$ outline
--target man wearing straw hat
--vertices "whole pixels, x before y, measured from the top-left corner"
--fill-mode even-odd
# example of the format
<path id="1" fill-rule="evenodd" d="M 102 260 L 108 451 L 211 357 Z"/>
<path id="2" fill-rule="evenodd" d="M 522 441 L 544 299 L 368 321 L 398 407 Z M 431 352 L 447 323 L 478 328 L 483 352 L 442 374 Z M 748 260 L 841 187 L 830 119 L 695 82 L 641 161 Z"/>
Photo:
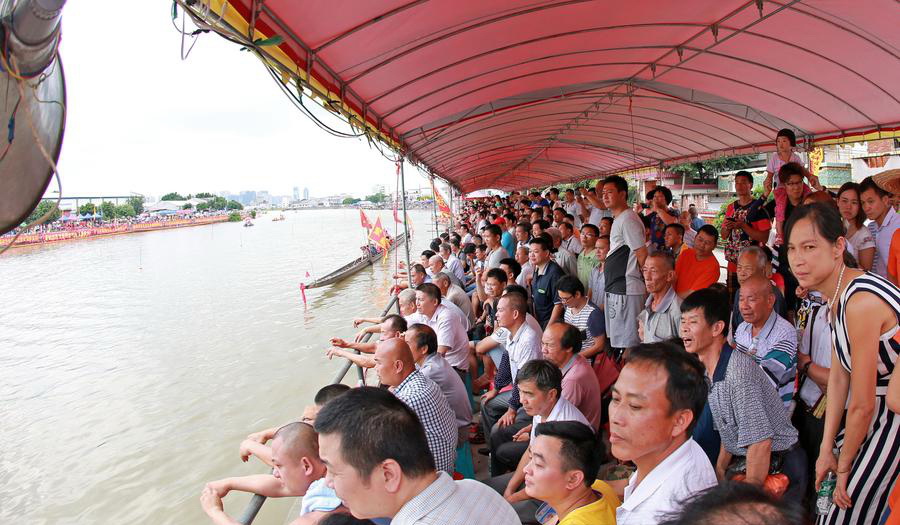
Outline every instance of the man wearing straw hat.
<path id="1" fill-rule="evenodd" d="M 895 284 L 898 284 L 898 277 L 900 261 L 900 236 L 897 227 L 899 222 L 895 222 L 890 236 L 884 236 L 881 240 L 887 240 L 886 265 L 886 273 L 883 274 Z M 891 209 L 886 214 L 894 213 L 894 209 L 900 196 L 900 169 L 891 169 L 878 174 L 871 178 L 877 186 L 891 195 L 890 200 Z M 885 254 L 882 250 L 883 243 L 876 236 L 876 261 L 886 261 L 880 254 Z M 872 229 L 875 224 L 874 219 L 868 228 Z M 882 230 L 884 225 L 885 221 L 880 224 Z"/>

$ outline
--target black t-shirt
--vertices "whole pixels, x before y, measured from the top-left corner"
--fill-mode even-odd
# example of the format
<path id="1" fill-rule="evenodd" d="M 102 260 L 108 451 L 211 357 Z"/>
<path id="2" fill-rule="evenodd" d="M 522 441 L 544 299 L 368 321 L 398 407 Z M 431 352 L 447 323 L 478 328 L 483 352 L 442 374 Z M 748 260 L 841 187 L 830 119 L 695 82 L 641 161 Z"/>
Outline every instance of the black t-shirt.
<path id="1" fill-rule="evenodd" d="M 775 212 L 776 204 L 774 199 L 768 202 L 765 206 L 765 209 L 768 214 L 770 218 L 774 219 L 776 217 Z M 789 199 L 786 199 L 785 218 L 785 222 L 789 218 L 792 213 L 797 206 L 792 204 Z"/>
<path id="2" fill-rule="evenodd" d="M 784 296 L 787 310 L 795 312 L 798 306 L 798 301 L 796 295 L 796 289 L 800 285 L 790 270 L 787 254 L 787 240 L 783 239 L 782 245 L 777 248 L 777 256 L 774 270 L 784 277 L 785 285 L 785 292 Z M 793 205 L 788 198 L 786 201 L 785 214 L 785 222 L 789 218 L 797 206 Z M 771 216 L 775 218 L 775 201 L 771 200 L 765 207 Z"/>
<path id="3" fill-rule="evenodd" d="M 539 275 L 536 268 L 535 270 L 531 285 L 531 293 L 535 311 L 535 317 L 543 328 L 545 328 L 551 317 L 554 305 L 558 302 L 557 287 L 557 282 L 564 274 L 562 268 L 555 262 L 551 260 L 547 263 L 548 265 L 543 275 Z"/>

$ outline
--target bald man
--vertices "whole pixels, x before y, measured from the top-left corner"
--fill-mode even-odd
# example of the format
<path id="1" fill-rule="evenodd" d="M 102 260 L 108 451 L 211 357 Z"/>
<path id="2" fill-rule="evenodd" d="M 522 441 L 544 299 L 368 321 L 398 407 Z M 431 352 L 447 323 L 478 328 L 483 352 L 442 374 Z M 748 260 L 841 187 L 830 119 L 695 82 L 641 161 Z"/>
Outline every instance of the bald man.
<path id="1" fill-rule="evenodd" d="M 757 275 L 747 279 L 741 286 L 739 293 L 739 308 L 744 320 L 738 327 L 734 336 L 736 349 L 746 354 L 762 367 L 768 378 L 776 388 L 786 410 L 790 411 L 794 391 L 797 362 L 797 333 L 793 325 L 774 311 L 775 297 L 771 283 L 766 277 Z"/>
<path id="2" fill-rule="evenodd" d="M 283 426 L 276 432 L 271 445 L 273 465 L 273 474 L 266 474 L 228 478 L 208 483 L 202 492 L 201 503 L 204 510 L 216 525 L 233 525 L 239 523 L 224 512 L 222 500 L 230 491 L 234 490 L 258 494 L 269 497 L 304 497 L 300 517 L 292 525 L 312 524 L 334 510 L 347 512 L 332 490 L 325 485 L 324 477 L 326 469 L 319 456 L 317 435 L 312 426 L 306 423 L 295 422 Z"/>
<path id="3" fill-rule="evenodd" d="M 772 273 L 771 262 L 766 252 L 761 247 L 753 245 L 743 248 L 737 257 L 735 269 L 736 279 L 739 287 L 748 279 L 755 276 L 768 277 Z M 739 293 L 735 293 L 732 310 L 731 329 L 732 336 L 738 327 L 744 320 L 740 312 Z M 776 297 L 774 309 L 781 316 L 786 318 L 787 309 L 783 293 L 772 283 L 773 291 Z"/>
<path id="4" fill-rule="evenodd" d="M 445 299 L 460 309 L 468 322 L 468 327 L 474 326 L 475 322 L 475 318 L 473 314 L 472 301 L 466 293 L 463 288 L 453 282 L 453 276 L 446 269 L 434 275 L 431 281 L 441 290 L 442 300 Z"/>
<path id="5" fill-rule="evenodd" d="M 374 355 L 375 369 L 383 383 L 391 387 L 394 394 L 414 411 L 423 425 L 430 450 L 434 458 L 436 468 L 452 475 L 454 470 L 458 432 L 454 413 L 438 385 L 426 377 L 416 367 L 415 359 L 406 341 L 402 337 L 383 341 L 378 344 Z"/>

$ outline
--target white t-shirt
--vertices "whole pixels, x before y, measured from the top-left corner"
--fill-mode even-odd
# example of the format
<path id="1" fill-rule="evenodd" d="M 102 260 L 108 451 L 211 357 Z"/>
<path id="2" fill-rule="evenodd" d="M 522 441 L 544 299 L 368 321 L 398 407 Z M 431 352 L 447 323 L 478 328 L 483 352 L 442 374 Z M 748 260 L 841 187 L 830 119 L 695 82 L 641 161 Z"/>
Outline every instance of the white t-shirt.
<path id="1" fill-rule="evenodd" d="M 489 337 L 499 344 L 505 346 L 510 332 L 505 328 L 501 327 L 497 327 Z M 532 328 L 536 332 L 540 334 L 542 330 L 539 323 L 534 316 L 529 313 L 526 313 L 526 324 Z"/>
<path id="2" fill-rule="evenodd" d="M 574 216 L 575 220 L 575 224 L 576 228 L 580 228 L 582 224 L 581 222 L 580 215 L 584 213 L 583 208 L 577 201 L 572 201 L 571 203 L 567 202 L 563 203 L 562 207 L 566 212 L 566 213 Z"/>
<path id="3" fill-rule="evenodd" d="M 774 182 L 773 188 L 776 188 L 780 186 L 780 181 L 778 175 L 780 168 L 785 164 L 789 162 L 793 162 L 803 165 L 803 161 L 797 153 L 792 152 L 790 159 L 788 162 L 783 161 L 776 152 L 769 157 L 766 168 L 766 171 L 774 174 Z"/>
<path id="4" fill-rule="evenodd" d="M 715 472 L 705 452 L 693 439 L 689 439 L 646 475 L 641 483 L 637 485 L 637 471 L 632 475 L 624 492 L 623 504 L 616 509 L 616 525 L 646 525 L 660 522 L 667 514 L 681 509 L 683 500 L 696 493 L 718 484 Z"/>
<path id="5" fill-rule="evenodd" d="M 874 238 L 868 228 L 864 225 L 863 227 L 858 229 L 854 234 L 847 239 L 846 250 L 856 259 L 860 250 L 877 247 L 876 246 Z"/>
<path id="6" fill-rule="evenodd" d="M 624 295 L 643 295 L 646 291 L 641 270 L 634 252 L 645 247 L 645 230 L 644 223 L 634 211 L 630 208 L 623 211 L 614 219 L 610 235 L 610 248 L 604 266 L 606 292 L 622 295 L 622 282 L 624 278 Z"/>
<path id="7" fill-rule="evenodd" d="M 462 264 L 459 258 L 451 253 L 446 262 L 446 269 L 451 272 L 461 281 L 459 282 L 465 282 L 465 272 L 463 268 Z"/>
<path id="8" fill-rule="evenodd" d="M 468 370 L 468 340 L 466 326 L 468 322 L 460 309 L 454 305 L 446 307 L 443 303 L 439 304 L 433 316 L 429 319 L 422 316 L 424 322 L 436 332 L 438 346 L 445 346 L 449 348 L 444 357 L 451 365 L 461 370 Z"/>
<path id="9" fill-rule="evenodd" d="M 504 259 L 509 257 L 507 252 L 501 245 L 497 248 L 489 251 L 486 256 L 485 269 L 499 268 L 500 264 L 500 261 Z"/>
<path id="10" fill-rule="evenodd" d="M 576 255 L 581 253 L 583 246 L 578 238 L 573 235 L 568 239 L 562 240 L 561 244 L 561 248 L 565 249 Z"/>
<path id="11" fill-rule="evenodd" d="M 541 350 L 541 343 L 542 333 L 541 329 L 535 330 L 533 326 L 528 323 L 526 318 L 526 322 L 522 324 L 515 334 L 513 334 L 507 331 L 508 336 L 505 342 L 505 347 L 509 356 L 511 375 L 514 382 L 516 378 L 518 370 L 528 362 L 542 357 Z"/>
<path id="12" fill-rule="evenodd" d="M 612 218 L 612 214 L 609 209 L 603 210 L 597 207 L 592 207 L 588 219 L 588 223 L 595 225 L 599 228 L 600 224 L 602 218 L 607 217 Z"/>
<path id="13" fill-rule="evenodd" d="M 590 428 L 594 428 L 577 407 L 563 397 L 560 397 L 551 411 L 546 421 L 548 422 L 555 421 L 575 421 L 583 423 Z M 541 415 L 535 415 L 533 418 L 531 432 L 531 439 L 533 443 L 537 426 L 543 421 Z"/>

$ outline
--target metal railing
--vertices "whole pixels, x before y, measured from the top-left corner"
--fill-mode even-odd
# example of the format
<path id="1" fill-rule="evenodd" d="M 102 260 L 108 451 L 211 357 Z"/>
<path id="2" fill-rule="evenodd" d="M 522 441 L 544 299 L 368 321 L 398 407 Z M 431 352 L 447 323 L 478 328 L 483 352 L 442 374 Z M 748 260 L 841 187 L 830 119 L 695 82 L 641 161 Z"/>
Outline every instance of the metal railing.
<path id="1" fill-rule="evenodd" d="M 237 521 L 243 525 L 250 525 L 256 517 L 267 498 L 258 494 L 253 494 L 252 498 L 245 507 Z M 349 370 L 352 366 L 356 366 L 360 381 L 363 380 L 365 372 L 363 368 L 348 361 L 346 361 L 334 378 L 331 384 L 341 383 Z M 399 314 L 399 295 L 394 295 L 391 300 L 382 312 L 381 317 L 386 316 L 390 310 L 396 306 Z M 361 342 L 367 342 L 371 339 L 372 333 L 367 333 L 363 338 Z M 355 352 L 360 353 L 357 349 Z"/>

